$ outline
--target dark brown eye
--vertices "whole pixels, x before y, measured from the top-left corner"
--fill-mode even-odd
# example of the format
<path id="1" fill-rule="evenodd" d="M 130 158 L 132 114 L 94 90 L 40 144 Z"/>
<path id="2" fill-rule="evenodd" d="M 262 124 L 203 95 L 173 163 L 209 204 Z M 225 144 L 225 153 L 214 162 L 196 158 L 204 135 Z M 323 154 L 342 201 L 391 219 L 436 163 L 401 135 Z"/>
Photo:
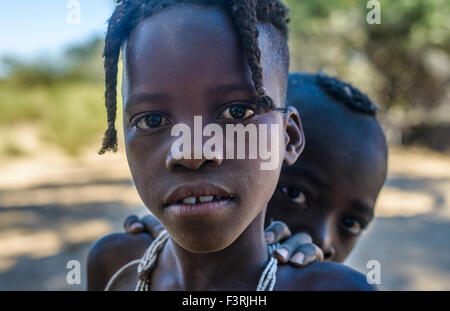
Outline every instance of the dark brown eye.
<path id="1" fill-rule="evenodd" d="M 301 190 L 293 187 L 289 187 L 283 186 L 285 187 L 281 187 L 281 190 L 284 195 L 288 196 L 290 200 L 296 203 L 304 205 L 305 204 L 307 204 L 307 199 L 306 194 Z"/>
<path id="2" fill-rule="evenodd" d="M 147 114 L 142 116 L 137 120 L 136 125 L 139 128 L 145 130 L 151 129 L 155 129 L 165 125 L 169 124 L 169 121 L 164 116 L 159 113 L 149 113 Z"/>
<path id="3" fill-rule="evenodd" d="M 227 107 L 222 114 L 222 117 L 228 119 L 245 119 L 249 117 L 254 114 L 254 111 L 248 108 L 247 106 L 243 105 L 232 105 L 228 107 Z"/>
<path id="4" fill-rule="evenodd" d="M 351 233 L 351 234 L 358 235 L 362 232 L 363 228 L 362 224 L 356 218 L 352 217 L 345 217 L 342 221 L 342 225 L 344 228 L 345 229 Z"/>

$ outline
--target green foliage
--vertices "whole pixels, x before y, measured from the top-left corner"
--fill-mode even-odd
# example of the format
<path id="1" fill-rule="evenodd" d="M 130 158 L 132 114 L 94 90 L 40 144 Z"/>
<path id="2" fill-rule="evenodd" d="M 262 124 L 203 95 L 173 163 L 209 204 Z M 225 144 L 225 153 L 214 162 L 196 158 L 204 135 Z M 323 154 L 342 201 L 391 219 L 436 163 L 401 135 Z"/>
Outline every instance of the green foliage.
<path id="1" fill-rule="evenodd" d="M 98 136 L 104 126 L 105 119 L 102 95 L 104 87 L 100 84 L 92 84 L 84 82 L 72 83 L 60 83 L 50 86 L 36 86 L 25 91 L 21 88 L 4 85 L 0 86 L 1 97 L 0 102 L 0 124 L 5 126 L 17 122 L 39 124 L 41 127 L 40 131 L 44 140 L 55 144 L 71 155 L 76 155 L 86 146 L 92 143 L 94 138 Z"/>
<path id="2" fill-rule="evenodd" d="M 97 139 L 100 145 L 101 139 L 100 135 L 105 125 L 105 112 L 103 96 L 104 89 L 102 75 L 102 64 L 101 54 L 102 44 L 101 40 L 94 40 L 83 46 L 70 48 L 65 55 L 66 62 L 56 64 L 43 60 L 30 63 L 25 63 L 12 59 L 5 60 L 10 72 L 8 78 L 0 82 L 0 128 L 6 128 L 17 123 L 30 123 L 39 125 L 40 139 L 56 145 L 70 155 L 76 155 Z M 13 144 L 9 141 L 8 146 L 1 149 L 10 154 L 16 154 Z"/>
<path id="3" fill-rule="evenodd" d="M 44 121 L 47 126 L 44 134 L 48 141 L 53 142 L 71 155 L 76 155 L 83 146 L 91 144 L 104 127 L 105 120 L 103 102 L 101 95 L 103 90 L 102 85 L 94 85 L 85 83 L 81 84 L 71 83 L 73 84 L 62 85 L 51 92 L 50 97 L 49 104 L 45 110 Z"/>
<path id="4" fill-rule="evenodd" d="M 428 111 L 448 103 L 450 76 L 450 2 L 446 0 L 381 0 L 381 25 L 369 25 L 366 21 L 367 10 L 365 0 L 316 0 L 312 1 L 284 0 L 291 9 L 290 47 L 291 51 L 291 70 L 316 72 L 322 70 L 352 83 L 368 93 L 384 110 L 387 115 L 391 111 L 420 111 L 422 119 L 432 118 Z M 101 54 L 104 40 L 96 37 L 85 44 L 68 48 L 61 60 L 40 59 L 30 63 L 23 62 L 13 58 L 7 58 L 2 61 L 8 70 L 7 78 L 0 80 L 0 128 L 2 136 L 15 124 L 31 123 L 39 125 L 40 138 L 58 146 L 69 154 L 76 155 L 85 147 L 96 142 L 100 145 L 106 117 L 103 100 L 103 70 Z M 15 155 L 21 155 L 20 148 L 0 137 L 0 151 Z"/>
<path id="5" fill-rule="evenodd" d="M 291 39 L 292 69 L 299 71 L 315 71 L 323 69 L 329 73 L 334 74 L 359 86 L 370 94 L 383 108 L 400 107 L 407 110 L 415 107 L 427 109 L 444 104 L 445 94 L 448 90 L 450 79 L 450 2 L 445 0 L 379 0 L 381 7 L 381 24 L 369 25 L 366 21 L 366 16 L 370 9 L 365 8 L 368 1 L 352 0 L 338 0 L 328 1 L 324 0 L 308 1 L 286 0 L 286 4 L 291 8 Z"/>

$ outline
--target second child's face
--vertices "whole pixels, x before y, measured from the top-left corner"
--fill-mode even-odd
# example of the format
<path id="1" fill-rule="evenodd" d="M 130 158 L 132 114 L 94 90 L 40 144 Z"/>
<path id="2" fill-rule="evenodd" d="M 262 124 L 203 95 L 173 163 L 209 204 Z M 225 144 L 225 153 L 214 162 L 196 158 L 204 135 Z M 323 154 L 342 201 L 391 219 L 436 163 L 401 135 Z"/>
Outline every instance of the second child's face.
<path id="1" fill-rule="evenodd" d="M 189 251 L 203 253 L 221 250 L 231 244 L 259 214 L 264 218 L 264 210 L 277 184 L 285 148 L 284 142 L 286 125 L 285 115 L 279 113 L 251 114 L 256 94 L 252 83 L 250 70 L 240 49 L 237 35 L 228 16 L 218 9 L 186 5 L 169 8 L 140 22 L 130 35 L 126 48 L 123 92 L 124 102 L 124 131 L 127 156 L 133 179 L 142 201 L 167 229 L 176 243 Z M 179 138 L 171 135 L 171 128 L 176 124 L 185 123 L 194 131 L 194 116 L 203 116 L 203 126 L 209 123 L 220 124 L 225 134 L 225 125 L 230 123 L 279 124 L 281 129 L 279 136 L 280 144 L 280 162 L 276 170 L 260 170 L 260 160 L 174 159 L 171 153 L 171 145 Z M 270 58 L 263 55 L 264 82 L 269 94 L 279 107 L 281 98 L 279 80 L 270 70 Z M 245 115 L 251 115 L 244 119 L 236 119 L 230 115 L 230 108 L 235 105 L 246 108 Z M 212 195 L 214 200 L 203 204 L 189 205 L 188 198 L 211 200 Z"/>
<path id="2" fill-rule="evenodd" d="M 376 122 L 369 117 L 351 111 L 342 105 L 333 102 L 321 92 L 317 92 L 312 96 L 301 97 L 300 108 L 303 104 L 305 109 L 300 111 L 305 117 L 304 124 L 306 143 L 305 149 L 297 162 L 292 167 L 284 167 L 281 172 L 279 184 L 267 210 L 267 219 L 281 220 L 285 222 L 293 233 L 306 232 L 311 235 L 314 243 L 324 250 L 325 260 L 340 262 L 344 261 L 355 245 L 363 230 L 373 218 L 374 208 L 377 196 L 384 182 L 386 171 L 386 150 L 384 144 L 384 135 Z"/>

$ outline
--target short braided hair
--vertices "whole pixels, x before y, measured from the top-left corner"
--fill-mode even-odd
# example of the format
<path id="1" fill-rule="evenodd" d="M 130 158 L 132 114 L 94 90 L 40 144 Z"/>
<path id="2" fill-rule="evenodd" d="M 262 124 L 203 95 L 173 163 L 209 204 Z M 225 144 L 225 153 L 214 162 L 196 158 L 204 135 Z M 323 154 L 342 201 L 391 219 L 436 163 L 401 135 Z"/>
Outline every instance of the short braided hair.
<path id="1" fill-rule="evenodd" d="M 105 41 L 104 56 L 105 80 L 105 104 L 107 111 L 107 129 L 104 135 L 103 143 L 99 153 L 103 154 L 107 151 L 117 151 L 117 133 L 115 126 L 117 103 L 117 84 L 118 62 L 122 45 L 139 22 L 146 18 L 171 6 L 178 4 L 194 4 L 208 6 L 217 6 L 229 12 L 232 18 L 251 71 L 253 83 L 261 105 L 267 109 L 274 109 L 272 99 L 268 96 L 263 84 L 263 74 L 261 64 L 261 53 L 258 42 L 259 32 L 257 27 L 259 23 L 270 23 L 278 30 L 287 45 L 288 25 L 289 20 L 288 15 L 289 11 L 280 0 L 124 0 L 115 2 L 117 5 L 108 23 L 108 28 Z"/>
<path id="2" fill-rule="evenodd" d="M 329 76 L 321 72 L 316 74 L 302 73 L 290 73 L 288 80 L 288 101 L 298 106 L 295 98 L 305 91 L 305 85 L 315 85 L 327 95 L 338 103 L 342 104 L 353 111 L 371 116 L 372 117 L 376 117 L 378 109 L 378 106 L 372 102 L 368 96 L 352 85 L 341 80 L 336 77 Z M 297 108 L 301 110 L 301 106 Z"/>
<path id="3" fill-rule="evenodd" d="M 338 102 L 343 104 L 352 110 L 361 113 L 376 117 L 378 106 L 373 103 L 367 95 L 363 93 L 357 88 L 348 83 L 344 82 L 336 77 L 331 77 L 321 73 L 316 74 L 316 80 L 319 87 L 328 95 L 334 99 Z"/>

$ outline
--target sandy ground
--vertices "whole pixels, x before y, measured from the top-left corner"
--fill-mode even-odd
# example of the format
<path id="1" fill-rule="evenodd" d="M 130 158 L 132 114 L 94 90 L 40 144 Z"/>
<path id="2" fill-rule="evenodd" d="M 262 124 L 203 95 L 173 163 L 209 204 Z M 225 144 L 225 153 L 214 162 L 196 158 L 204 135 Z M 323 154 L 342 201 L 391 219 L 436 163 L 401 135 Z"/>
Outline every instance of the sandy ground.
<path id="1" fill-rule="evenodd" d="M 108 233 L 122 230 L 122 222 L 126 215 L 133 214 L 142 215 L 146 213 L 133 187 L 123 154 L 98 156 L 93 152 L 78 159 L 70 159 L 49 151 L 36 156 L 4 161 L 0 159 L 0 290 L 85 290 L 85 263 L 87 252 L 92 242 L 99 237 Z M 390 149 L 389 178 L 377 204 L 377 217 L 363 236 L 346 263 L 364 274 L 368 272 L 366 265 L 369 260 L 376 260 L 380 263 L 381 289 L 390 290 L 450 290 L 450 157 L 421 150 Z M 71 260 L 78 260 L 81 264 L 82 277 L 80 285 L 69 285 L 66 280 L 67 271 L 66 264 Z"/>

